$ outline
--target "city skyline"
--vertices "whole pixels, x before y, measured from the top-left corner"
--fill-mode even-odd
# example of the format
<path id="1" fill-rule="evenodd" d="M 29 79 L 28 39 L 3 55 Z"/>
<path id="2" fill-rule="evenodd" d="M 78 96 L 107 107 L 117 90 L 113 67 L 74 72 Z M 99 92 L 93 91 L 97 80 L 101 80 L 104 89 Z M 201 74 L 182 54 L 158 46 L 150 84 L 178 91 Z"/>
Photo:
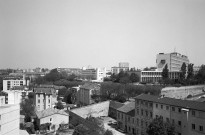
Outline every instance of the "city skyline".
<path id="1" fill-rule="evenodd" d="M 64 0 L 60 1 L 48 0 L 43 1 L 39 0 L 32 1 L 20 0 L 19 1 L 11 0 L 9 1 L 0 1 L 0 59 L 1 63 L 0 68 L 33 68 L 37 67 L 54 68 L 58 67 L 79 68 L 89 65 L 93 67 L 104 67 L 109 68 L 114 66 L 118 66 L 118 62 L 129 62 L 130 67 L 142 68 L 145 67 L 156 66 L 156 55 L 162 52 L 166 53 L 177 52 L 188 56 L 189 60 L 197 66 L 205 64 L 203 50 L 205 50 L 205 37 L 205 0 L 154 0 L 156 1 L 149 0 L 145 1 L 141 0 L 134 1 L 134 0 L 127 1 L 123 0 L 106 0 L 100 1 L 90 0 L 86 1 L 78 0 Z"/>

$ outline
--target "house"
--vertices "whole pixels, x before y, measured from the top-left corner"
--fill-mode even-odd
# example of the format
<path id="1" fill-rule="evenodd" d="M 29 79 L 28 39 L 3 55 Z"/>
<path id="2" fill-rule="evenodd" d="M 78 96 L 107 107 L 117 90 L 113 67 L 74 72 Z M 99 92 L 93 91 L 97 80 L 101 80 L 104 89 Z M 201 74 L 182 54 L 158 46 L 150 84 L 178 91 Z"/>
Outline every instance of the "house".
<path id="1" fill-rule="evenodd" d="M 39 126 L 39 129 L 42 124 L 47 125 L 47 130 L 57 130 L 59 128 L 60 124 L 68 124 L 69 122 L 69 114 L 64 111 L 65 110 L 61 110 L 49 108 L 41 111 L 36 112 L 36 116 L 37 116 L 35 120 L 37 124 L 38 128 Z"/>
<path id="2" fill-rule="evenodd" d="M 117 109 L 118 109 L 124 105 L 124 104 L 116 101 L 112 101 L 111 99 L 109 107 L 109 114 L 108 115 L 113 118 L 116 119 L 117 119 Z"/>
<path id="3" fill-rule="evenodd" d="M 35 94 L 34 99 L 36 100 L 34 100 L 37 111 L 40 111 L 45 109 L 52 108 L 52 98 L 53 100 L 52 96 L 54 89 L 50 88 L 34 88 L 34 92 Z"/>
<path id="4" fill-rule="evenodd" d="M 87 105 L 95 103 L 94 99 L 91 97 L 94 95 L 99 95 L 100 93 L 100 85 L 95 83 L 87 83 L 85 84 L 81 86 L 80 85 L 80 90 L 78 90 L 76 96 L 77 94 L 77 104 L 80 105 Z"/>
<path id="5" fill-rule="evenodd" d="M 135 135 L 136 131 L 135 126 L 135 102 L 131 102 L 129 103 L 128 103 L 124 105 L 118 109 L 117 110 L 117 124 L 120 129 L 130 134 L 131 134 Z"/>

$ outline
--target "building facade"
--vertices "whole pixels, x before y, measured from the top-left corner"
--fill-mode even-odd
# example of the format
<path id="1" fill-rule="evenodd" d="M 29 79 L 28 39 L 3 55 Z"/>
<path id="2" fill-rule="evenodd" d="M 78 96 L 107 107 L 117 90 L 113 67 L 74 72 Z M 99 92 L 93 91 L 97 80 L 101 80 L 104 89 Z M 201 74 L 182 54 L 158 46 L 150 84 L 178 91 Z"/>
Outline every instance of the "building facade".
<path id="1" fill-rule="evenodd" d="M 161 117 L 165 122 L 169 122 L 173 124 L 174 124 L 175 128 L 176 135 L 201 135 L 205 134 L 205 103 L 193 101 L 183 100 L 164 97 L 159 97 L 150 95 L 142 94 L 138 96 L 137 96 L 135 100 L 135 105 L 136 133 L 138 135 L 146 135 L 146 129 L 151 121 L 155 118 L 157 117 Z"/>
<path id="2" fill-rule="evenodd" d="M 37 119 L 36 117 L 37 126 L 40 127 L 40 125 L 48 123 L 50 123 L 50 125 L 48 125 L 47 129 L 50 130 L 56 131 L 59 128 L 60 124 L 69 124 L 69 117 L 68 113 L 67 113 L 63 110 L 54 109 L 50 108 L 37 112 L 36 113 Z"/>
<path id="3" fill-rule="evenodd" d="M 93 83 L 87 83 L 85 84 L 81 86 L 80 85 L 80 90 L 78 90 L 76 94 L 77 98 L 77 104 L 80 105 L 88 105 L 96 102 L 92 99 L 92 95 L 96 95 L 94 94 L 99 95 L 100 93 L 100 85 Z"/>
<path id="4" fill-rule="evenodd" d="M 28 86 L 29 85 L 27 81 L 22 77 L 15 77 L 7 76 L 9 77 L 5 77 L 3 80 L 3 90 L 9 90 L 13 88 L 15 86 L 21 86 L 25 85 Z"/>
<path id="5" fill-rule="evenodd" d="M 35 97 L 34 95 L 36 109 L 37 111 L 41 111 L 49 108 L 52 108 L 52 90 L 55 90 L 51 88 L 34 88 Z"/>
<path id="6" fill-rule="evenodd" d="M 149 83 L 160 82 L 158 81 L 162 80 L 162 71 L 136 71 L 135 73 L 139 76 L 140 80 L 140 82 L 144 82 Z M 169 78 L 172 79 L 178 79 L 180 75 L 180 71 L 172 71 L 170 72 L 169 73 Z"/>
<path id="7" fill-rule="evenodd" d="M 19 131 L 20 115 L 20 108 L 19 104 L 14 104 L 16 105 L 4 105 L 0 106 L 0 135 L 19 135 Z"/>
<path id="8" fill-rule="evenodd" d="M 136 134 L 135 119 L 135 102 L 131 102 L 129 103 L 124 105 L 118 109 L 117 110 L 117 122 L 118 128 L 122 129 L 121 130 L 126 132 L 130 134 L 134 134 L 134 135 Z"/>
<path id="9" fill-rule="evenodd" d="M 182 64 L 185 63 L 187 65 L 189 64 L 189 60 L 187 56 L 183 55 L 179 54 L 181 53 L 174 52 L 172 53 L 166 53 L 168 54 L 161 53 L 157 54 L 156 59 L 156 65 L 158 70 L 161 71 L 162 71 L 166 64 L 168 67 L 169 71 L 180 71 L 181 69 Z"/>

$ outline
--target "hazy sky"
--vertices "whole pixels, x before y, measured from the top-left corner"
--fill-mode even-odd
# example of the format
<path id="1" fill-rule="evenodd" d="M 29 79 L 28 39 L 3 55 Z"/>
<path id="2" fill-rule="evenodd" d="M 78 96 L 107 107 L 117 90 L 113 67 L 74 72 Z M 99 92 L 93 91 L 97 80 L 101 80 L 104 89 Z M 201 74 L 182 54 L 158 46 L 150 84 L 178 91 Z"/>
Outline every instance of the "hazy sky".
<path id="1" fill-rule="evenodd" d="M 175 47 L 177 52 L 187 55 L 192 63 L 196 65 L 205 64 L 205 0 L 0 0 L 0 68 L 25 68 L 46 67 L 50 68 L 59 67 L 80 67 L 90 65 L 94 67 L 106 67 L 117 66 L 119 62 L 129 62 L 131 67 L 136 67 L 140 68 L 148 66 L 155 66 L 156 54 L 163 52 L 168 53 L 173 52 Z"/>

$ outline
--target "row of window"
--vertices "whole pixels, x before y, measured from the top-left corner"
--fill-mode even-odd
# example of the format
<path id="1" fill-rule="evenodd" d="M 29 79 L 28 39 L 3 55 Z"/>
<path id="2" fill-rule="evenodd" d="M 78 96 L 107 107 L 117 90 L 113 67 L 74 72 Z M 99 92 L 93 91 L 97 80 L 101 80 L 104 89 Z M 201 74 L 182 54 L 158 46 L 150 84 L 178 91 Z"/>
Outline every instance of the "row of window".
<path id="1" fill-rule="evenodd" d="M 136 111 L 136 115 L 139 115 L 148 117 L 152 118 L 153 117 L 153 113 L 150 111 L 141 109 L 141 112 L 139 112 L 139 108 L 137 108 Z"/>
<path id="2" fill-rule="evenodd" d="M 203 132 L 204 130 L 204 129 L 202 125 L 199 125 L 198 127 L 198 131 Z M 197 130 L 196 125 L 197 124 L 192 124 L 192 130 Z"/>
<path id="3" fill-rule="evenodd" d="M 161 105 L 163 104 L 159 105 L 161 104 L 156 104 L 155 107 L 157 108 L 169 110 L 170 108 L 170 107 L 166 105 Z M 171 110 L 175 112 L 177 111 L 177 112 L 181 113 L 181 108 L 175 107 L 171 107 Z"/>
<path id="4" fill-rule="evenodd" d="M 139 105 L 148 107 L 152 108 L 153 107 L 153 103 L 151 102 L 140 100 L 136 100 L 136 105 Z"/>
<path id="5" fill-rule="evenodd" d="M 38 103 L 40 103 L 40 99 L 38 99 Z M 48 103 L 50 103 L 50 99 L 49 98 Z M 44 102 L 45 102 L 44 98 L 43 101 Z"/>
<path id="6" fill-rule="evenodd" d="M 126 118 L 128 122 L 132 122 L 134 125 L 134 118 L 133 118 L 129 116 L 126 117 L 125 115 L 125 120 Z M 123 119 L 123 113 L 119 113 L 118 111 L 118 119 L 124 120 Z M 121 118 L 120 116 L 121 114 Z"/>

